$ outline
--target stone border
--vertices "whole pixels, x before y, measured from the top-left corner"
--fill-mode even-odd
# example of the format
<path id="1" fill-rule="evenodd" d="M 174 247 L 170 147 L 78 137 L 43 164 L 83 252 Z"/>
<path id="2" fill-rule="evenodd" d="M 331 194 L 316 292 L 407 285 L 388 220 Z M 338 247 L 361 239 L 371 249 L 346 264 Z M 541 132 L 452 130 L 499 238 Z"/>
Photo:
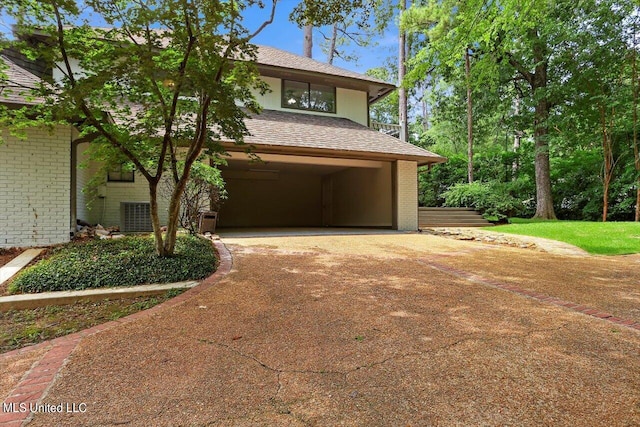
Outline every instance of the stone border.
<path id="1" fill-rule="evenodd" d="M 215 239 L 212 243 L 218 255 L 219 263 L 215 273 L 204 280 L 197 286 L 172 299 L 146 310 L 138 312 L 120 319 L 99 325 L 68 335 L 0 355 L 0 359 L 5 359 L 44 347 L 49 349 L 44 356 L 35 362 L 20 380 L 18 384 L 9 394 L 3 403 L 14 403 L 17 410 L 13 412 L 0 412 L 0 427 L 18 427 L 30 421 L 33 416 L 29 405 L 37 405 L 45 398 L 63 366 L 67 363 L 69 357 L 84 337 L 90 336 L 123 324 L 130 323 L 139 319 L 146 318 L 161 310 L 178 305 L 194 297 L 215 285 L 231 271 L 233 262 L 231 254 L 222 242 Z M 26 411 L 20 411 L 20 404 L 26 405 Z"/>
<path id="2" fill-rule="evenodd" d="M 583 257 L 592 255 L 580 248 L 564 242 L 544 238 L 522 235 L 500 232 L 497 230 L 485 230 L 476 228 L 452 227 L 430 227 L 421 229 L 422 232 L 432 235 L 459 240 L 470 241 L 475 241 L 486 244 L 507 246 L 524 249 L 532 249 L 558 255 Z"/>
<path id="3" fill-rule="evenodd" d="M 169 290 L 176 289 L 189 289 L 198 285 L 198 281 L 185 281 L 176 283 L 141 285 L 130 287 L 121 287 L 89 289 L 77 291 L 65 291 L 47 292 L 28 294 L 20 294 L 0 297 L 0 313 L 15 310 L 30 309 L 52 305 L 72 304 L 78 301 L 99 301 L 110 297 L 117 298 L 133 298 L 143 296 L 149 296 L 162 294 Z"/>
<path id="4" fill-rule="evenodd" d="M 496 289 L 501 289 L 526 298 L 530 298 L 546 304 L 558 306 L 599 319 L 604 320 L 619 326 L 629 328 L 636 331 L 640 331 L 640 323 L 634 320 L 617 317 L 611 314 L 592 307 L 586 306 L 538 292 L 522 288 L 518 286 L 503 283 L 490 279 L 453 267 L 426 259 L 421 259 L 420 262 L 434 269 L 471 282 Z"/>

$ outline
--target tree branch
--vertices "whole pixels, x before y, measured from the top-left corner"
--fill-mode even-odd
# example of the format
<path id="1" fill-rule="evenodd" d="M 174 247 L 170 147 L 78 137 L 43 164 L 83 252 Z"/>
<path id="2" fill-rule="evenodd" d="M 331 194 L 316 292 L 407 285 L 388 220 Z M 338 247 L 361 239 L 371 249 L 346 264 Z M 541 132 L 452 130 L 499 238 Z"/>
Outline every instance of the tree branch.
<path id="1" fill-rule="evenodd" d="M 533 85 L 535 74 L 530 72 L 519 62 L 514 58 L 512 53 L 506 52 L 508 59 L 510 65 L 515 68 L 517 72 L 521 74 L 524 79 L 531 85 Z"/>
<path id="2" fill-rule="evenodd" d="M 270 16 L 270 18 L 262 23 L 260 26 L 254 33 L 250 34 L 247 40 L 251 40 L 252 39 L 262 32 L 265 28 L 273 22 L 275 14 L 277 2 L 279 0 L 272 0 L 272 6 Z"/>
<path id="3" fill-rule="evenodd" d="M 73 95 L 74 100 L 89 122 L 110 142 L 112 146 L 121 150 L 129 160 L 131 160 L 139 171 L 146 179 L 150 180 L 153 178 L 144 167 L 140 161 L 108 131 L 104 127 L 89 108 L 83 98 L 77 95 Z M 65 44 L 64 27 L 57 3 L 53 0 L 52 5 L 56 18 L 58 42 L 71 87 L 75 89 L 77 84 L 69 59 Z"/>

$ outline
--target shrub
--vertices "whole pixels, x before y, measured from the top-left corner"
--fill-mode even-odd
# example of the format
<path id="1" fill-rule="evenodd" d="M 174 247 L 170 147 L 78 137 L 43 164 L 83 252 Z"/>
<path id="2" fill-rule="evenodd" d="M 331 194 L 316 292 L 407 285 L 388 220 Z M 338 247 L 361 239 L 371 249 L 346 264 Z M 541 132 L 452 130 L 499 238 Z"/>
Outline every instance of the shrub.
<path id="1" fill-rule="evenodd" d="M 180 200 L 181 208 L 179 219 L 179 224 L 191 234 L 194 235 L 198 233 L 198 227 L 200 212 L 210 210 L 219 211 L 221 206 L 226 198 L 227 194 L 224 188 L 225 184 L 219 169 L 208 165 L 200 161 L 193 164 L 189 181 L 188 181 Z M 161 189 L 161 196 L 169 201 L 175 188 L 174 180 L 168 179 L 163 182 Z"/>
<path id="2" fill-rule="evenodd" d="M 466 207 L 473 208 L 477 210 L 486 217 L 494 217 L 499 220 L 514 216 L 521 212 L 523 208 L 523 203 L 510 194 L 507 187 L 498 183 L 477 182 L 477 181 L 472 183 L 463 183 L 455 184 L 443 193 L 445 200 L 445 206 L 452 207 Z"/>
<path id="3" fill-rule="evenodd" d="M 155 252 L 153 236 L 131 236 L 120 239 L 106 240 L 95 240 L 83 243 L 71 243 L 54 249 L 50 257 L 21 272 L 10 284 L 9 289 L 10 293 L 21 292 L 29 293 L 106 287 L 129 286 L 151 283 L 164 283 L 188 280 L 198 280 L 208 276 L 215 270 L 216 256 L 210 241 L 196 236 L 180 235 L 177 240 L 175 255 L 171 257 L 159 257 Z"/>

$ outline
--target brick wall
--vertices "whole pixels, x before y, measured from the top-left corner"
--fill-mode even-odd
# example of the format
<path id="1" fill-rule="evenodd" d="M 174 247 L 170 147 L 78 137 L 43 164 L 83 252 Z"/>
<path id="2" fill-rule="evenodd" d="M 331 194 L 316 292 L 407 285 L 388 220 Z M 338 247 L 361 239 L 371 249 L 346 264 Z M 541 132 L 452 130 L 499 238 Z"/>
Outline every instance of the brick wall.
<path id="1" fill-rule="evenodd" d="M 414 231 L 418 229 L 418 200 L 417 177 L 417 163 L 412 161 L 399 161 L 396 162 L 396 180 L 397 204 L 396 208 L 397 216 L 397 226 L 398 230 Z"/>
<path id="2" fill-rule="evenodd" d="M 2 135 L 4 143 L 0 144 L 0 247 L 29 246 L 40 246 L 60 243 L 69 241 L 70 233 L 70 171 L 71 127 L 59 126 L 52 130 L 36 128 L 28 130 L 26 140 L 16 139 L 3 130 Z"/>

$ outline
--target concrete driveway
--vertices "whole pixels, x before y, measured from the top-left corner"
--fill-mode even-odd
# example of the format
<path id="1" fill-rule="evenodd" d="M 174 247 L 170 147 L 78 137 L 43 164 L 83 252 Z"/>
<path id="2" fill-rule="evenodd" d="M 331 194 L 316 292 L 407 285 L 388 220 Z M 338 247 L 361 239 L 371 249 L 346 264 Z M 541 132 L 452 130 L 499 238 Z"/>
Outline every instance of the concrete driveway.
<path id="1" fill-rule="evenodd" d="M 347 426 L 510 425 L 623 426 L 640 425 L 640 331 L 610 320 L 640 322 L 640 257 L 565 257 L 529 250 L 499 247 L 416 234 L 357 236 L 314 236 L 225 239 L 234 257 L 233 270 L 218 285 L 177 306 L 84 339 L 73 352 L 43 402 L 87 404 L 84 414 L 37 414 L 29 426 L 75 425 L 92 426 Z M 543 294 L 612 314 L 607 321 L 557 305 Z M 539 297 L 527 298 L 519 290 Z"/>

